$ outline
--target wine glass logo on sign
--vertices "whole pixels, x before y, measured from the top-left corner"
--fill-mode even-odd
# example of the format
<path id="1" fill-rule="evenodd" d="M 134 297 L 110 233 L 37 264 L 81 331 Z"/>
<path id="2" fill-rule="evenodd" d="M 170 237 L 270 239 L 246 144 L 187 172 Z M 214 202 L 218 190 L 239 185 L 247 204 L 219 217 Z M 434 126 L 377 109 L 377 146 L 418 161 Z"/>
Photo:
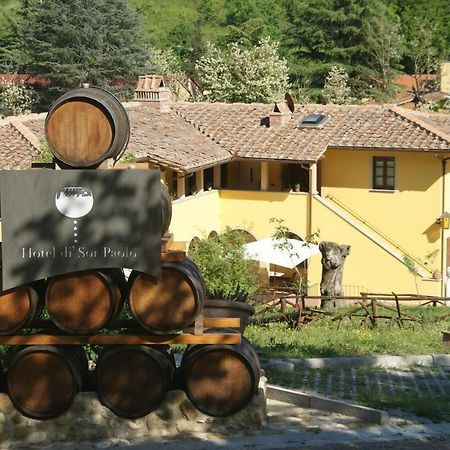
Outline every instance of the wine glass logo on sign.
<path id="1" fill-rule="evenodd" d="M 73 225 L 74 237 L 74 244 L 78 243 L 78 223 L 77 219 L 87 215 L 92 209 L 94 202 L 92 191 L 88 188 L 82 187 L 75 187 L 70 186 L 60 189 L 55 196 L 55 201 L 56 207 L 61 214 L 69 218 L 74 219 Z"/>

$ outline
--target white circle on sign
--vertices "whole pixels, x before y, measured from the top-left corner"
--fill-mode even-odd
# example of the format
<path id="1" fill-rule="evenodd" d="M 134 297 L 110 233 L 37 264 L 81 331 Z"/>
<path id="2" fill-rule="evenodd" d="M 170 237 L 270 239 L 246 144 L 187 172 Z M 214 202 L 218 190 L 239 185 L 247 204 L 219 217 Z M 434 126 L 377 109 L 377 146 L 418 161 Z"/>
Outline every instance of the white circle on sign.
<path id="1" fill-rule="evenodd" d="M 92 209 L 94 201 L 92 192 L 89 188 L 79 187 L 72 187 L 65 187 L 56 193 L 55 200 L 56 207 L 60 213 L 67 217 L 75 219 L 87 215 Z"/>

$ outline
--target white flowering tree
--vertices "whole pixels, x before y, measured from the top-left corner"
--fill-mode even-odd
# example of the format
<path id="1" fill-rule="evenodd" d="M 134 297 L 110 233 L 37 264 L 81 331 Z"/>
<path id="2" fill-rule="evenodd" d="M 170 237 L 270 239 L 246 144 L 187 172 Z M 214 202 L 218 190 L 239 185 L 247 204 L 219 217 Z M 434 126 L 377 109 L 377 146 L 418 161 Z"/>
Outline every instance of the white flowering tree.
<path id="1" fill-rule="evenodd" d="M 0 102 L 2 102 L 6 110 L 7 110 L 13 115 L 27 114 L 31 112 L 31 108 L 36 102 L 36 97 L 35 92 L 22 81 L 15 82 L 13 81 L 7 81 L 0 86 Z"/>
<path id="2" fill-rule="evenodd" d="M 344 68 L 336 66 L 332 66 L 325 79 L 323 94 L 326 103 L 343 104 L 348 104 L 353 103 L 357 100 L 352 95 L 351 89 L 348 85 L 348 74 Z"/>
<path id="3" fill-rule="evenodd" d="M 237 43 L 229 44 L 224 50 L 220 49 L 213 44 L 208 43 L 205 54 L 196 64 L 198 79 L 204 91 L 204 95 L 211 101 L 236 102 L 270 102 L 287 92 L 289 87 L 288 78 L 288 68 L 287 61 L 278 55 L 278 43 L 266 37 L 255 47 L 249 48 L 241 46 Z"/>

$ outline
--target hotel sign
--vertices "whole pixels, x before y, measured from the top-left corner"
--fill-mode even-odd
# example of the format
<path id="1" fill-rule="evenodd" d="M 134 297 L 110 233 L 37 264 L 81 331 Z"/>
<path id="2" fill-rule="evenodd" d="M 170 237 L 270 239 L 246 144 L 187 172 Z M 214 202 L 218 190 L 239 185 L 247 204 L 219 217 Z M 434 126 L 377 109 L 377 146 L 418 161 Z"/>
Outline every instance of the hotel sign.
<path id="1" fill-rule="evenodd" d="M 159 277 L 161 242 L 161 191 L 159 170 L 70 170 L 59 171 L 36 170 L 0 171 L 0 209 L 2 221 L 2 278 L 4 290 L 56 275 L 84 270 L 117 267 L 135 269 Z"/>

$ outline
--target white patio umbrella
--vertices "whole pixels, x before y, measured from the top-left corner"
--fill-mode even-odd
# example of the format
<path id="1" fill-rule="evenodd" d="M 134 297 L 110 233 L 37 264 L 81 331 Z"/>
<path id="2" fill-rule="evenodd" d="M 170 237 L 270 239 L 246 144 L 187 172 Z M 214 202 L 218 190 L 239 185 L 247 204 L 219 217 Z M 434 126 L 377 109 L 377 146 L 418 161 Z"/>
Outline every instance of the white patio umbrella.
<path id="1" fill-rule="evenodd" d="M 302 241 L 293 239 L 276 239 L 272 237 L 252 242 L 244 245 L 246 257 L 253 260 L 269 263 L 291 269 L 295 268 L 299 264 L 314 255 L 320 253 L 319 246 Z"/>

